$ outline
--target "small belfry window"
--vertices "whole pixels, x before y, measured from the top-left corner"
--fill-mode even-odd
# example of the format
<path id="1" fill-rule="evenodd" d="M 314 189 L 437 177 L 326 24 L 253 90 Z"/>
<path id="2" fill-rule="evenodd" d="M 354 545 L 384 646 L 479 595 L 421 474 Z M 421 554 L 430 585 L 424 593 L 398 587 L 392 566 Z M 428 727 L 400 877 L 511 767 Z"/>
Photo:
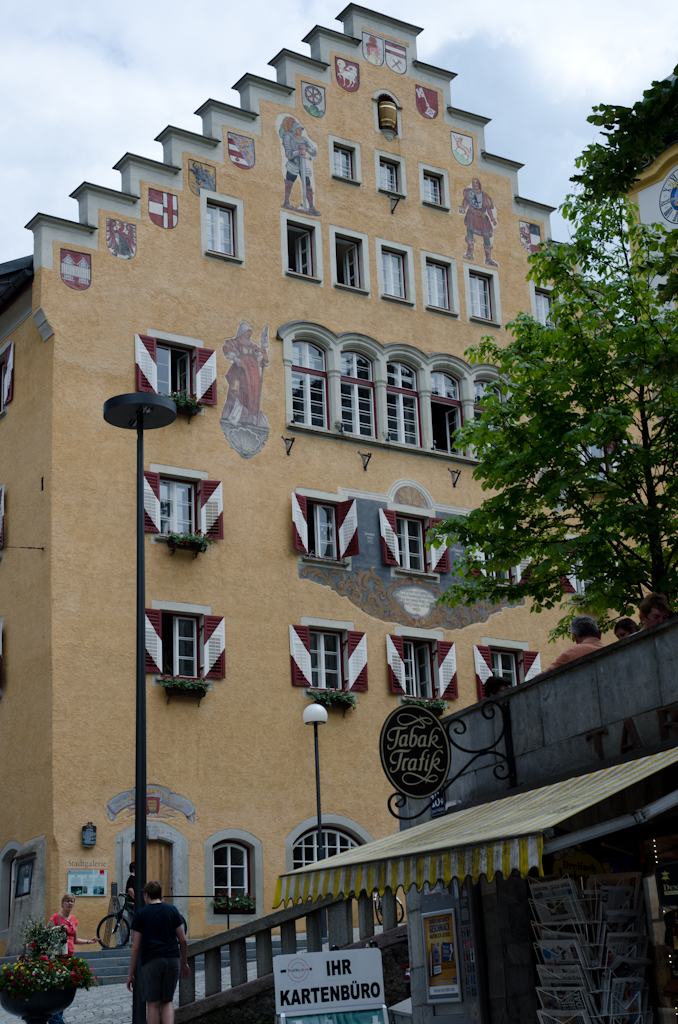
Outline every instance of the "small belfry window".
<path id="1" fill-rule="evenodd" d="M 337 282 L 347 287 L 361 288 L 360 248 L 360 242 L 348 238 L 336 237 L 336 262 Z"/>
<path id="2" fill-rule="evenodd" d="M 384 294 L 398 298 L 406 298 L 406 293 L 405 289 L 404 254 L 384 249 L 382 249 L 382 262 L 383 286 Z"/>
<path id="3" fill-rule="evenodd" d="M 168 395 L 174 392 L 191 392 L 191 360 L 190 353 L 186 350 L 169 347 L 157 344 L 157 375 L 158 393 L 162 395 Z"/>
<path id="4" fill-rule="evenodd" d="M 208 243 L 208 250 L 228 255 L 235 255 L 234 228 L 234 211 L 230 208 L 208 203 L 206 211 L 207 219 Z"/>
<path id="5" fill-rule="evenodd" d="M 195 618 L 168 614 L 162 614 L 162 623 L 163 675 L 198 678 L 198 657 L 197 622 Z"/>
<path id="6" fill-rule="evenodd" d="M 432 695 L 431 649 L 429 643 L 403 640 L 403 660 L 405 673 L 406 693 L 410 696 L 429 699 Z"/>
<path id="7" fill-rule="evenodd" d="M 392 192 L 399 192 L 399 169 L 397 163 L 381 159 L 380 162 L 380 187 L 385 190 Z"/>
<path id="8" fill-rule="evenodd" d="M 313 276 L 314 272 L 313 245 L 313 231 L 289 224 L 287 230 L 288 254 L 288 269 L 295 273 L 307 276 Z"/>
<path id="9" fill-rule="evenodd" d="M 341 355 L 341 383 L 342 427 L 345 432 L 370 437 L 374 437 L 374 386 L 372 382 L 372 366 L 370 361 L 357 353 L 346 352 Z"/>
<path id="10" fill-rule="evenodd" d="M 324 353 L 318 348 L 307 342 L 294 342 L 293 349 L 292 392 L 293 422 L 320 427 L 326 427 L 326 381 Z"/>
<path id="11" fill-rule="evenodd" d="M 300 837 L 295 843 L 293 849 L 293 865 L 294 869 L 307 866 L 318 861 L 318 855 L 317 830 L 313 830 Z M 352 836 L 338 830 L 329 828 L 323 828 L 322 833 L 325 858 L 348 851 L 360 845 Z"/>
<path id="12" fill-rule="evenodd" d="M 249 858 L 247 849 L 235 843 L 220 843 L 213 848 L 214 890 L 215 897 L 237 897 L 249 894 Z"/>
<path id="13" fill-rule="evenodd" d="M 312 684 L 313 688 L 336 689 L 341 689 L 341 639 L 340 634 L 310 631 L 310 640 Z"/>
<path id="14" fill-rule="evenodd" d="M 431 403 L 433 446 L 436 450 L 445 451 L 451 454 L 458 450 L 454 445 L 455 436 L 462 423 L 462 414 L 458 382 L 449 375 L 439 372 L 433 372 L 431 376 Z"/>
<path id="15" fill-rule="evenodd" d="M 427 297 L 428 305 L 442 309 L 449 310 L 450 306 L 449 291 L 448 268 L 446 265 L 427 260 L 426 264 L 427 286 Z"/>
<path id="16" fill-rule="evenodd" d="M 309 502 L 308 506 L 309 556 L 334 560 L 337 556 L 336 531 L 336 511 L 333 505 L 318 504 Z"/>
<path id="17" fill-rule="evenodd" d="M 166 534 L 172 532 L 185 532 L 190 533 L 194 532 L 194 526 L 195 494 L 193 485 L 185 482 L 160 479 L 160 534 Z"/>
<path id="18" fill-rule="evenodd" d="M 485 276 L 471 273 L 469 276 L 469 285 L 471 300 L 471 308 L 472 316 L 483 319 L 491 320 L 492 316 L 490 285 L 489 279 Z"/>
<path id="19" fill-rule="evenodd" d="M 549 292 L 535 291 L 535 303 L 536 319 L 544 325 L 552 325 L 551 314 L 551 301 Z"/>
<path id="20" fill-rule="evenodd" d="M 440 176 L 424 172 L 423 176 L 424 192 L 424 200 L 429 203 L 437 205 L 441 205 L 442 201 L 442 184 Z"/>
<path id="21" fill-rule="evenodd" d="M 387 363 L 387 398 L 388 430 L 389 440 L 412 445 L 418 445 L 418 409 L 416 391 L 416 374 L 412 369 L 404 364 L 396 363 Z"/>
<path id="22" fill-rule="evenodd" d="M 334 174 L 341 177 L 352 180 L 354 177 L 354 170 L 353 151 L 345 147 L 334 145 Z"/>
<path id="23" fill-rule="evenodd" d="M 418 571 L 424 571 L 424 551 L 422 531 L 422 524 L 419 520 L 397 517 L 397 532 L 400 554 L 400 563 L 402 568 Z"/>

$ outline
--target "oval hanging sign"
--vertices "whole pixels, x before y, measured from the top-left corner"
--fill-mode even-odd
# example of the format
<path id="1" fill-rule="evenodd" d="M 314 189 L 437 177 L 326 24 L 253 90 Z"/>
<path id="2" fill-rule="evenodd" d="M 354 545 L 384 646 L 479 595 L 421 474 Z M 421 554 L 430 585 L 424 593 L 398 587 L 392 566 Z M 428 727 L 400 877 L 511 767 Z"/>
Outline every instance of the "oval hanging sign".
<path id="1" fill-rule="evenodd" d="M 380 739 L 380 752 L 382 767 L 388 779 L 397 791 L 407 797 L 418 799 L 431 797 L 441 789 L 447 779 L 451 763 L 450 745 L 445 731 L 432 711 L 424 707 L 403 705 L 395 709 L 387 718 L 382 728 Z"/>

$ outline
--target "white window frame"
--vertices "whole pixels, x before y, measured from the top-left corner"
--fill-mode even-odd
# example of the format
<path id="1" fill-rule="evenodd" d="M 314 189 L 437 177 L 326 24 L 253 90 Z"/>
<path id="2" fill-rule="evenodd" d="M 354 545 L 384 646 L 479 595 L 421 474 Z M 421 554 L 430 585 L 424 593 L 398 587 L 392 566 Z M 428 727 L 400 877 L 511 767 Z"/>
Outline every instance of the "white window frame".
<path id="1" fill-rule="evenodd" d="M 364 434 L 359 430 L 354 432 L 343 429 L 348 436 L 360 439 L 376 439 L 376 389 L 374 381 L 375 368 L 373 359 L 354 349 L 348 348 L 339 353 L 341 370 L 340 381 L 340 403 L 341 421 L 343 426 L 343 393 L 341 389 L 345 386 L 352 388 L 352 395 L 354 418 L 359 429 L 360 426 L 359 396 L 356 391 L 358 387 L 363 387 L 370 392 L 371 414 L 371 423 L 372 429 L 370 434 Z M 356 377 L 349 377 L 345 380 L 341 363 L 344 354 L 362 356 L 370 363 L 371 371 L 370 381 L 366 381 Z"/>
<path id="2" fill-rule="evenodd" d="M 322 346 L 318 345 L 312 340 L 305 338 L 297 338 L 292 344 L 292 358 L 290 382 L 290 401 L 292 416 L 292 421 L 290 425 L 304 426 L 327 431 L 330 414 L 328 389 L 329 379 L 327 371 L 327 352 Z M 310 371 L 294 361 L 294 346 L 298 343 L 306 343 L 318 349 L 323 355 L 324 370 Z M 310 380 L 314 373 L 318 373 L 323 383 L 323 417 L 324 421 L 322 426 L 317 425 L 310 422 L 311 414 L 311 403 Z M 308 416 L 309 422 L 294 420 L 294 372 L 299 372 L 302 378 L 309 378 L 308 386 L 304 385 L 304 415 Z"/>
<path id="3" fill-rule="evenodd" d="M 249 893 L 251 896 L 250 881 L 250 865 L 249 864 L 251 852 L 244 844 L 235 840 L 227 839 L 214 844 L 212 848 L 212 891 L 216 897 L 216 873 L 215 854 L 218 849 L 226 847 L 236 847 L 244 852 L 244 878 L 245 882 L 243 895 Z M 232 889 L 232 884 L 231 873 L 233 865 L 229 863 L 226 867 L 228 872 L 229 885 L 225 886 L 218 886 L 220 888 Z M 218 865 L 223 869 L 224 865 Z"/>
<path id="4" fill-rule="evenodd" d="M 342 633 L 319 629 L 315 627 L 310 629 L 310 633 L 320 637 L 321 641 L 317 648 L 318 664 L 318 684 L 313 684 L 312 689 L 323 689 L 338 692 L 342 691 L 344 687 L 343 668 L 343 656 L 344 638 Z M 328 653 L 336 655 L 337 663 L 336 673 L 338 685 L 334 687 L 328 687 L 326 680 L 325 653 L 325 637 L 329 635 L 335 637 L 337 642 L 337 651 Z"/>
<path id="5" fill-rule="evenodd" d="M 297 837 L 292 847 L 292 865 L 294 865 L 294 851 L 305 839 L 310 838 L 312 841 L 311 845 L 315 855 L 315 859 L 311 861 L 304 860 L 304 866 L 317 862 L 318 849 L 317 848 L 317 827 L 307 829 L 303 834 Z M 348 847 L 348 849 L 355 849 L 361 845 L 354 837 L 341 828 L 327 824 L 323 821 L 321 825 L 323 836 L 323 846 L 325 857 L 329 856 L 325 839 L 326 834 L 329 832 L 341 835 L 350 840 L 353 845 Z M 345 852 L 340 850 L 337 852 Z"/>
<path id="6" fill-rule="evenodd" d="M 416 517 L 404 515 L 396 513 L 396 521 L 399 519 L 406 523 L 413 523 L 417 525 L 420 544 L 420 550 L 419 555 L 421 564 L 419 568 L 415 568 L 409 565 L 410 559 L 409 546 L 400 543 L 400 538 L 397 533 L 399 546 L 400 560 L 400 568 L 409 572 L 426 573 L 426 558 L 425 535 L 424 525 L 422 521 Z M 409 529 L 405 526 L 404 536 L 409 535 Z"/>
<path id="7" fill-rule="evenodd" d="M 337 515 L 335 502 L 328 502 L 310 501 L 310 507 L 313 517 L 313 532 L 317 545 L 319 529 L 318 516 L 318 510 L 321 508 L 331 510 L 331 517 L 332 521 L 331 525 L 333 548 L 333 554 L 320 554 L 315 550 L 312 555 L 310 549 L 308 557 L 325 561 L 339 561 L 338 548 Z M 309 537 L 309 546 L 310 544 L 310 535 Z"/>
<path id="8" fill-rule="evenodd" d="M 353 186 L 362 187 L 361 149 L 360 144 L 351 141 L 330 135 L 328 137 L 328 146 L 330 169 L 330 175 L 332 180 Z M 334 155 L 335 146 L 352 151 L 353 163 L 353 176 L 351 179 L 335 174 Z"/>
<path id="9" fill-rule="evenodd" d="M 422 291 L 424 308 L 431 312 L 458 318 L 459 314 L 459 295 L 457 261 L 453 258 L 421 250 L 420 254 L 422 282 Z M 450 305 L 449 310 L 428 304 L 427 262 L 433 262 L 447 266 L 449 299 Z"/>
<path id="10" fill-rule="evenodd" d="M 403 637 L 404 656 L 403 660 L 406 665 L 407 659 L 405 652 L 405 645 L 412 645 L 412 650 L 413 658 L 412 662 L 413 668 L 413 692 L 410 693 L 406 692 L 406 696 L 425 699 L 433 699 L 435 695 L 435 682 L 433 677 L 432 658 L 432 647 L 431 643 L 428 639 L 424 639 L 411 637 Z M 419 677 L 417 660 L 416 655 L 416 648 L 425 646 L 428 653 L 427 672 L 428 676 L 427 683 L 430 692 L 422 698 L 421 689 L 421 681 Z"/>
<path id="11" fill-rule="evenodd" d="M 234 263 L 245 266 L 244 204 L 242 199 L 206 190 L 201 187 L 200 194 L 201 228 L 201 240 L 203 257 Z M 211 205 L 226 207 L 232 210 L 234 221 L 233 231 L 234 247 L 234 254 L 230 255 L 209 249 L 209 236 L 207 214 L 207 208 L 208 200 Z"/>
<path id="12" fill-rule="evenodd" d="M 375 238 L 379 298 L 385 301 L 406 305 L 416 308 L 416 296 L 415 277 L 413 263 L 413 247 L 380 238 Z M 385 249 L 403 256 L 405 292 L 405 297 L 394 296 L 385 292 L 384 287 L 382 260 L 382 252 Z"/>
<path id="13" fill-rule="evenodd" d="M 407 199 L 407 185 L 405 159 L 399 155 L 385 151 L 375 149 L 374 154 L 375 161 L 376 191 L 383 195 L 396 195 L 403 199 Z M 397 165 L 398 189 L 395 191 L 381 187 L 381 160 Z"/>
<path id="14" fill-rule="evenodd" d="M 421 205 L 431 209 L 438 210 L 450 214 L 450 202 L 449 173 L 445 168 L 437 167 L 419 162 L 418 168 Z M 440 179 L 442 195 L 440 204 L 436 204 L 431 202 L 425 198 L 425 190 L 424 179 L 425 173 L 433 175 Z"/>
<path id="15" fill-rule="evenodd" d="M 322 239 L 319 223 L 313 220 L 289 214 L 281 209 L 281 236 L 282 276 L 298 281 L 306 282 L 324 286 L 323 274 Z M 314 275 L 304 275 L 289 269 L 288 226 L 310 232 L 311 238 L 313 265 Z"/>
<path id="16" fill-rule="evenodd" d="M 464 287 L 466 310 L 466 318 L 468 322 L 484 325 L 490 325 L 500 328 L 502 327 L 502 317 L 499 278 L 498 270 L 479 264 L 471 264 L 463 262 Z M 488 279 L 490 287 L 491 319 L 475 317 L 472 313 L 470 277 L 471 273 Z"/>
<path id="17" fill-rule="evenodd" d="M 196 533 L 196 525 L 195 521 L 196 517 L 196 484 L 194 481 L 182 480 L 161 475 L 160 483 L 161 487 L 163 483 L 170 486 L 172 493 L 169 500 L 172 504 L 172 512 L 170 516 L 170 532 L 185 532 L 177 530 L 177 525 L 176 508 L 177 504 L 176 495 L 176 489 L 177 485 L 183 484 L 191 487 L 192 491 L 191 498 L 191 512 L 192 528 L 189 532 Z M 160 516 L 162 522 L 162 512 Z M 160 501 L 162 504 L 162 495 Z"/>
<path id="18" fill-rule="evenodd" d="M 371 293 L 370 272 L 369 235 L 352 230 L 330 225 L 329 230 L 330 252 L 331 284 L 333 288 L 368 297 Z M 353 241 L 359 246 L 360 275 L 361 283 L 360 287 L 354 287 L 338 282 L 336 252 L 337 236 L 342 239 Z"/>
<path id="19" fill-rule="evenodd" d="M 173 654 L 173 674 L 179 677 L 192 678 L 198 678 L 200 666 L 200 653 L 199 645 L 200 637 L 199 635 L 200 631 L 199 624 L 195 617 L 173 613 L 163 613 L 166 614 L 172 614 L 173 618 L 172 626 Z M 193 659 L 195 671 L 189 675 L 181 671 L 179 667 L 179 635 L 178 631 L 179 623 L 182 620 L 192 623 L 193 629 L 194 654 Z"/>
<path id="20" fill-rule="evenodd" d="M 532 280 L 529 284 L 531 313 L 533 317 L 541 323 L 537 314 L 537 292 L 548 295 L 550 304 L 551 305 L 553 301 L 553 291 L 552 289 L 541 286 L 537 288 Z"/>
<path id="21" fill-rule="evenodd" d="M 511 685 L 513 688 L 520 684 L 520 668 L 515 650 L 502 649 L 491 645 L 490 650 L 493 663 L 492 667 L 493 675 L 499 675 L 504 676 L 504 670 L 499 671 L 495 671 L 494 661 L 496 656 L 500 661 L 503 654 L 512 659 L 513 669 L 511 676 L 512 680 Z"/>

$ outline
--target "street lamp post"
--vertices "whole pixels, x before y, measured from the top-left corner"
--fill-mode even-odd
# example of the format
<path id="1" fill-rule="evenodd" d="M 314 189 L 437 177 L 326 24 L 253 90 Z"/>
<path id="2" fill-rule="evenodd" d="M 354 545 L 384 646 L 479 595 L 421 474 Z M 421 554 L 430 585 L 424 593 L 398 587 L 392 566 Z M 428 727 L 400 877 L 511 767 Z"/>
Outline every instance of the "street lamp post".
<path id="1" fill-rule="evenodd" d="M 103 416 L 109 424 L 125 429 L 137 429 L 137 519 L 136 684 L 136 756 L 135 779 L 135 902 L 137 909 L 143 905 L 142 889 L 146 882 L 146 698 L 145 631 L 144 470 L 144 454 L 143 445 L 144 431 L 167 426 L 178 416 L 175 403 L 167 397 L 154 394 L 134 393 L 114 397 L 104 403 Z M 133 1024 L 143 1024 L 146 1018 L 139 985 L 139 967 L 138 965 L 133 992 Z"/>
<path id="2" fill-rule="evenodd" d="M 316 785 L 317 817 L 317 841 L 318 847 L 317 860 L 321 861 L 325 857 L 322 828 L 320 785 L 318 735 L 318 723 L 326 723 L 328 716 L 327 708 L 317 703 L 312 703 L 305 708 L 303 714 L 303 720 L 305 724 L 313 724 L 314 730 L 315 763 Z"/>

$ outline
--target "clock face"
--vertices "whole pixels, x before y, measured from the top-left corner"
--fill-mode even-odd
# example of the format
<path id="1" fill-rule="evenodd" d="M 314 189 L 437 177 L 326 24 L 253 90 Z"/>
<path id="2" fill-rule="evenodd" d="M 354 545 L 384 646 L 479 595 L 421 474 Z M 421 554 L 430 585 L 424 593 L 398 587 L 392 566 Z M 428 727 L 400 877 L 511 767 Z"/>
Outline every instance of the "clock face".
<path id="1" fill-rule="evenodd" d="M 662 186 L 659 198 L 659 208 L 662 216 L 670 225 L 678 225 L 678 166 L 669 173 Z"/>

